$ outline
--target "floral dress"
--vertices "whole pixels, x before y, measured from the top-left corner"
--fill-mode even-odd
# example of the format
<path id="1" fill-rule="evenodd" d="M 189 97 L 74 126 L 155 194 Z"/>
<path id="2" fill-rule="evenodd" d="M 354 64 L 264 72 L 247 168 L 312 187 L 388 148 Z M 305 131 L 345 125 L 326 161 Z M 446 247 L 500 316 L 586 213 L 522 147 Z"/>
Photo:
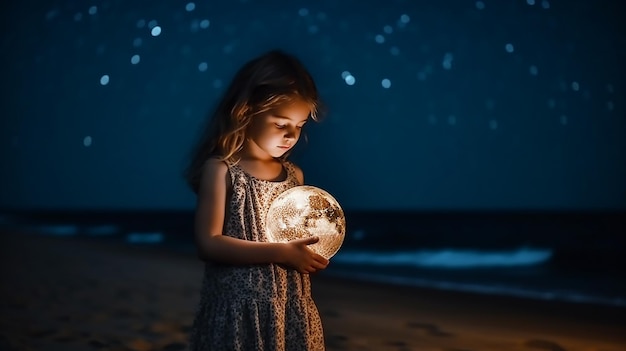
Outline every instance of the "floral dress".
<path id="1" fill-rule="evenodd" d="M 311 296 L 310 278 L 308 274 L 302 274 L 291 268 L 275 264 L 243 265 L 232 265 L 216 263 L 206 263 L 200 300 L 190 337 L 190 351 L 201 351 L 298 350 L 324 350 L 323 330 L 318 310 Z M 270 181 L 258 179 L 248 174 L 237 164 L 228 163 L 232 186 L 231 196 L 227 210 L 223 234 L 245 240 L 266 242 L 265 227 L 265 216 L 273 200 L 284 191 L 299 184 L 292 163 L 283 162 L 287 175 L 283 181 Z"/>

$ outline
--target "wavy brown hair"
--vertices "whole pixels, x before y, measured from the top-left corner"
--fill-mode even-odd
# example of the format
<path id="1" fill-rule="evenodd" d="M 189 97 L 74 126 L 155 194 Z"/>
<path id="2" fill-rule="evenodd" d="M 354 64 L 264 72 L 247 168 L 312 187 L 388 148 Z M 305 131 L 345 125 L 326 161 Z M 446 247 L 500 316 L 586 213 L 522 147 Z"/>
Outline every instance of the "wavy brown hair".
<path id="1" fill-rule="evenodd" d="M 311 112 L 310 118 L 318 122 L 321 108 L 321 103 L 316 86 L 312 77 L 305 67 L 296 57 L 278 50 L 272 50 L 246 63 L 235 75 L 212 115 L 209 123 L 191 153 L 190 162 L 185 171 L 185 177 L 188 184 L 193 191 L 197 193 L 202 173 L 202 169 L 207 159 L 215 157 L 221 160 L 227 160 L 238 161 L 237 153 L 243 148 L 247 128 L 253 118 L 270 112 L 283 104 L 299 100 L 309 104 Z M 284 154 L 282 159 L 286 158 L 289 154 Z"/>

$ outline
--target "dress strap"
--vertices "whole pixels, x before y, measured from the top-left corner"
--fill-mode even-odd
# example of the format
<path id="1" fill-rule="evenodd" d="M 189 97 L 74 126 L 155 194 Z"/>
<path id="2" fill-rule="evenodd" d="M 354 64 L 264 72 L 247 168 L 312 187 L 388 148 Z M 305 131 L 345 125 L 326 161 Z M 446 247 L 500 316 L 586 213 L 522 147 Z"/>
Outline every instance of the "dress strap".
<path id="1" fill-rule="evenodd" d="M 242 171 L 240 167 L 238 166 L 238 162 L 234 162 L 229 159 L 228 159 L 221 161 L 225 163 L 228 168 L 228 177 L 229 175 L 231 185 L 234 186 L 236 177 L 236 173 Z"/>
<path id="2" fill-rule="evenodd" d="M 287 178 L 291 178 L 297 181 L 296 173 L 295 171 L 294 164 L 288 161 L 284 161 L 283 164 L 283 166 L 287 172 Z"/>

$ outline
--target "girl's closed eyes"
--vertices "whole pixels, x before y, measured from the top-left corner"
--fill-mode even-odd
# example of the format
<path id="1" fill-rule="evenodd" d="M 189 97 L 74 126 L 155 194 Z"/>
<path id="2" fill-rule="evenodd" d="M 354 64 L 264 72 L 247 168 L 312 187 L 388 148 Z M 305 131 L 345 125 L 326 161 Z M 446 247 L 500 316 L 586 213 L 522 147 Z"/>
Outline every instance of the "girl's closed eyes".
<path id="1" fill-rule="evenodd" d="M 283 129 L 287 127 L 287 125 L 285 124 L 281 124 L 275 123 L 275 126 L 279 129 Z M 304 127 L 304 124 L 300 125 L 298 125 L 294 128 L 301 129 Z"/>

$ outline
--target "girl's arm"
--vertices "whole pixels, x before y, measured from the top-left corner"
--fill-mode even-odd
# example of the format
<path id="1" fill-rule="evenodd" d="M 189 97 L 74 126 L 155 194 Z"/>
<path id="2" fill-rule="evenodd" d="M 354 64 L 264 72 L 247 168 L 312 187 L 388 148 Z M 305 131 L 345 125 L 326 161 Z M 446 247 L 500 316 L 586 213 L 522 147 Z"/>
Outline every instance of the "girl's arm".
<path id="1" fill-rule="evenodd" d="M 328 260 L 310 250 L 307 245 L 317 242 L 319 238 L 309 238 L 297 240 L 287 243 L 274 243 L 249 241 L 222 235 L 227 203 L 227 194 L 230 187 L 230 180 L 226 164 L 216 159 L 210 159 L 205 164 L 199 189 L 195 217 L 195 234 L 199 257 L 206 261 L 216 261 L 233 264 L 253 264 L 276 263 L 289 265 L 302 273 L 311 273 L 326 267 Z"/>

